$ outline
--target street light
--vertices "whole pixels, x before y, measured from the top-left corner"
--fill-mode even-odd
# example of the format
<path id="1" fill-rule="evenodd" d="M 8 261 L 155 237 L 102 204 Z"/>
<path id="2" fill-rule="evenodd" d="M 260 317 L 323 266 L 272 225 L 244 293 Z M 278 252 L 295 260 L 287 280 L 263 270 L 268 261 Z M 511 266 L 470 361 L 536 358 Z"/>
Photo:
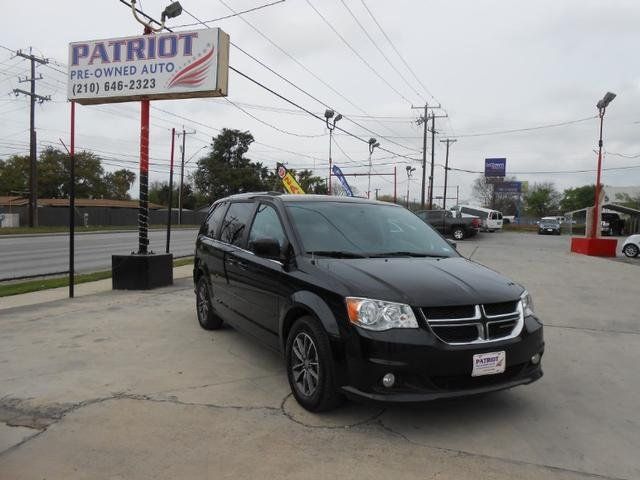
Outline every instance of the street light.
<path id="1" fill-rule="evenodd" d="M 136 8 L 136 0 L 131 0 L 131 5 L 132 11 L 134 18 L 148 30 L 148 32 L 158 32 L 162 31 L 165 27 L 165 22 L 167 18 L 174 18 L 180 15 L 183 10 L 181 4 L 177 1 L 173 2 L 168 6 L 164 10 L 161 14 L 161 23 L 159 27 L 153 27 L 150 22 L 146 22 L 138 16 L 138 12 Z"/>
<path id="2" fill-rule="evenodd" d="M 331 154 L 332 150 L 332 133 L 335 128 L 337 122 L 343 118 L 341 113 L 334 117 L 335 113 L 332 109 L 327 109 L 324 114 L 325 118 L 326 125 L 329 130 L 330 141 L 329 142 L 329 178 L 328 192 L 331 196 L 332 190 L 331 182 L 332 172 L 332 158 Z M 329 121 L 333 118 L 332 122 Z"/>
<path id="3" fill-rule="evenodd" d="M 592 219 L 591 231 L 589 236 L 592 238 L 596 238 L 600 227 L 600 211 L 599 204 L 601 176 L 602 153 L 603 141 L 603 121 L 606 108 L 617 95 L 611 92 L 607 92 L 602 99 L 598 101 L 596 106 L 599 112 L 600 124 L 599 139 L 597 177 L 595 191 L 595 196 L 594 209 Z"/>
<path id="4" fill-rule="evenodd" d="M 370 198 L 371 182 L 372 160 L 372 156 L 374 149 L 380 146 L 379 142 L 374 138 L 370 138 L 368 142 L 369 152 L 369 164 L 368 179 L 368 183 L 367 198 Z"/>
<path id="5" fill-rule="evenodd" d="M 407 177 L 407 209 L 409 208 L 410 188 L 410 180 L 413 173 L 416 169 L 417 168 L 413 167 L 407 165 L 406 167 Z"/>

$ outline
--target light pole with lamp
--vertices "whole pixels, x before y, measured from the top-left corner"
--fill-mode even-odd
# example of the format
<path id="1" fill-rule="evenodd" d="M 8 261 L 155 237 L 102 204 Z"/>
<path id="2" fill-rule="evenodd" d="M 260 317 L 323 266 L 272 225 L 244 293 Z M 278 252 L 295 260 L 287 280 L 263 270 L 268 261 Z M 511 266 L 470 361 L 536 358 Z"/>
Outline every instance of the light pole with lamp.
<path id="1" fill-rule="evenodd" d="M 371 184 L 372 159 L 373 150 L 381 145 L 377 142 L 375 138 L 370 138 L 368 142 L 369 152 L 369 162 L 368 177 L 368 181 L 367 198 L 370 198 Z"/>
<path id="2" fill-rule="evenodd" d="M 597 235 L 600 221 L 599 203 L 601 186 L 601 174 L 603 138 L 603 121 L 606 109 L 606 108 L 617 95 L 611 92 L 607 92 L 603 98 L 596 105 L 598 109 L 600 121 L 598 152 L 597 181 L 596 179 L 595 194 L 594 209 L 591 228 L 590 237 L 594 239 Z"/>
<path id="3" fill-rule="evenodd" d="M 329 131 L 329 135 L 330 139 L 329 144 L 329 166 L 328 189 L 328 194 L 331 195 L 332 191 L 331 181 L 332 173 L 332 133 L 335 128 L 337 122 L 343 118 L 341 114 L 339 114 L 334 117 L 335 112 L 328 108 L 325 112 L 325 119 L 326 125 Z M 331 118 L 334 121 L 330 122 Z"/>
<path id="4" fill-rule="evenodd" d="M 407 177 L 407 209 L 409 209 L 410 189 L 410 181 L 413 173 L 416 169 L 417 168 L 413 167 L 407 165 L 406 167 Z"/>
<path id="5" fill-rule="evenodd" d="M 596 180 L 594 206 L 591 218 L 591 224 L 588 232 L 585 232 L 585 237 L 573 237 L 571 243 L 571 251 L 588 255 L 595 256 L 616 257 L 617 239 L 607 239 L 599 237 L 600 221 L 601 216 L 600 211 L 601 180 L 603 136 L 603 121 L 605 113 L 607 107 L 617 95 L 611 92 L 607 92 L 602 99 L 597 102 L 598 115 L 600 120 L 598 150 L 598 155 L 597 176 Z"/>

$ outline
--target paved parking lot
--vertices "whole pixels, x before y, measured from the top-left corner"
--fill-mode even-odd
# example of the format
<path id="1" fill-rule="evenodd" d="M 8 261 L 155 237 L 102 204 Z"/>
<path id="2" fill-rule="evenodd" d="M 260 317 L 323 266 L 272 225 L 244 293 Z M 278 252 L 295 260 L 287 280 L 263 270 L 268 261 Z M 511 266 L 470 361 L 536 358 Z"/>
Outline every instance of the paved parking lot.
<path id="1" fill-rule="evenodd" d="M 533 294 L 536 310 L 546 324 L 545 377 L 535 384 L 481 397 L 439 402 L 412 408 L 366 406 L 348 403 L 336 412 L 316 416 L 302 411 L 292 400 L 280 357 L 229 328 L 216 332 L 203 332 L 196 323 L 192 285 L 181 279 L 173 287 L 142 293 L 114 292 L 0 311 L 0 479 L 139 479 L 301 478 L 538 479 L 640 479 L 640 324 L 640 261 L 626 263 L 569 254 L 568 238 L 506 233 L 484 234 L 458 244 L 460 252 L 525 284 Z"/>

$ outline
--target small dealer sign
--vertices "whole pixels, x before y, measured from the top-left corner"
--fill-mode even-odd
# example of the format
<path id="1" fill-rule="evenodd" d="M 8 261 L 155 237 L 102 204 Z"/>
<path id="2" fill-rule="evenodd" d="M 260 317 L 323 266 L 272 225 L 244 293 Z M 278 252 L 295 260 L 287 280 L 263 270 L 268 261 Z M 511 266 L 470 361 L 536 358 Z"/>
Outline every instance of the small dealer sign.
<path id="1" fill-rule="evenodd" d="M 146 99 L 167 99 L 226 96 L 228 82 L 229 36 L 218 28 L 202 30 L 155 34 L 82 42 L 73 42 L 69 46 L 68 98 L 84 105 L 93 104 L 125 102 Z"/>

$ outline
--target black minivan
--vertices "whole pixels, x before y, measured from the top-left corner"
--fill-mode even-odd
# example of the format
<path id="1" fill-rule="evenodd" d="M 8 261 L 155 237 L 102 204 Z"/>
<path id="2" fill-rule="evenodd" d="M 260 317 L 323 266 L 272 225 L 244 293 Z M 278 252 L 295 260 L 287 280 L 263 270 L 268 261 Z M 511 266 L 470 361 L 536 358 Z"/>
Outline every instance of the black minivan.
<path id="1" fill-rule="evenodd" d="M 542 377 L 541 360 L 544 348 L 542 323 L 534 313 L 531 299 L 525 288 L 495 272 L 459 255 L 449 242 L 407 209 L 393 204 L 358 198 L 270 193 L 246 193 L 215 201 L 197 236 L 194 269 L 197 315 L 201 327 L 216 330 L 224 321 L 284 354 L 289 383 L 296 400 L 309 411 L 322 411 L 336 406 L 344 396 L 386 402 L 415 402 L 483 393 L 530 383 Z"/>

